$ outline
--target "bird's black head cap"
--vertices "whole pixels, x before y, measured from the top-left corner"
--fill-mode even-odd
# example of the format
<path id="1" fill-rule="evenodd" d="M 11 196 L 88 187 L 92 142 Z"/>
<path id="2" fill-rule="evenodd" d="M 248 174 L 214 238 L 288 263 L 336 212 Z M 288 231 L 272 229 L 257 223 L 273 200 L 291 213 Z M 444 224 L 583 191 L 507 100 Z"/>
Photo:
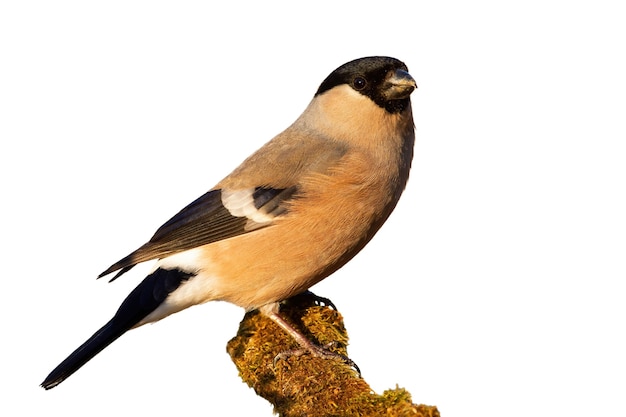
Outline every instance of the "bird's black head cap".
<path id="1" fill-rule="evenodd" d="M 409 106 L 409 94 L 415 87 L 414 81 L 408 73 L 408 68 L 402 61 L 389 57 L 375 56 L 357 59 L 344 64 L 332 72 L 322 83 L 316 93 L 317 96 L 339 85 L 346 84 L 350 86 L 356 91 L 370 98 L 379 106 L 391 113 L 400 113 Z M 395 74 L 400 73 L 411 81 L 413 86 L 407 89 L 408 93 L 390 97 L 388 81 L 391 73 Z"/>

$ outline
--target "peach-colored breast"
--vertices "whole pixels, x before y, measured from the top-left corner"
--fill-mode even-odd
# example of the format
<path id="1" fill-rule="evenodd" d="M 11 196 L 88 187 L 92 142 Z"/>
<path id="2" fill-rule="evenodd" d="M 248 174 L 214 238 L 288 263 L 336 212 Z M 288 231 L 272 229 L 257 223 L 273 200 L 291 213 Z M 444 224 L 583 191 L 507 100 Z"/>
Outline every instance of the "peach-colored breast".
<path id="1" fill-rule="evenodd" d="M 256 308 L 268 303 L 283 300 L 307 289 L 347 262 L 371 237 L 373 227 L 379 228 L 378 220 L 381 216 L 388 217 L 386 212 L 394 193 L 388 191 L 397 177 L 397 172 L 387 172 L 381 175 L 370 175 L 371 161 L 357 153 L 351 153 L 343 162 L 326 174 L 311 175 L 302 182 L 302 197 L 296 198 L 290 206 L 288 215 L 276 221 L 274 225 L 254 232 L 211 244 L 203 248 L 207 263 L 216 267 L 210 272 L 215 278 L 214 297 L 242 306 L 247 309 Z"/>

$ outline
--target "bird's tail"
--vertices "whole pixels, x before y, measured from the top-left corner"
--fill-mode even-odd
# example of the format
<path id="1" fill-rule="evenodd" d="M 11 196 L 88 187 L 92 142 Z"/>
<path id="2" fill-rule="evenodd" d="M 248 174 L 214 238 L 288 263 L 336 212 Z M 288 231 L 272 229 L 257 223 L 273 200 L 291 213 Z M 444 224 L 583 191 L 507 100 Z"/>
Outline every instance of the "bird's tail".
<path id="1" fill-rule="evenodd" d="M 101 351 L 126 332 L 138 324 L 164 302 L 169 294 L 194 275 L 177 269 L 166 269 L 158 268 L 144 279 L 129 295 L 123 302 L 113 318 L 55 368 L 41 384 L 43 388 L 50 389 L 58 385 L 70 376 Z"/>
<path id="2" fill-rule="evenodd" d="M 130 327 L 124 326 L 116 325 L 113 318 L 71 354 L 52 371 L 40 385 L 47 390 L 53 388 L 70 376 L 101 351 L 127 331 Z"/>

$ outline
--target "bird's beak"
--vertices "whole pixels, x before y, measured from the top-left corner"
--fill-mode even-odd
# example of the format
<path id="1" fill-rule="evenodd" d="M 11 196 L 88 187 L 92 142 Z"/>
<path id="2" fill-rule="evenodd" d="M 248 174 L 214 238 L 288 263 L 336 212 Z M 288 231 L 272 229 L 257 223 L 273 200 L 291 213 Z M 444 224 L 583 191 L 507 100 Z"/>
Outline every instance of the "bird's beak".
<path id="1" fill-rule="evenodd" d="M 395 100 L 407 98 L 417 87 L 416 81 L 413 78 L 408 72 L 398 69 L 390 74 L 384 84 L 382 93 L 386 100 Z"/>

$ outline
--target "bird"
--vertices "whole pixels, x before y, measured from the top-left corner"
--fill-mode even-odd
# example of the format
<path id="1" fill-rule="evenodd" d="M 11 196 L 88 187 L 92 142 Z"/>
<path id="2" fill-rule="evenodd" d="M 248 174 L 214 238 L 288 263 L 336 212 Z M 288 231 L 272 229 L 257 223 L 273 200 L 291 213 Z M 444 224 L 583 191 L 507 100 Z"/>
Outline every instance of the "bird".
<path id="1" fill-rule="evenodd" d="M 307 290 L 346 264 L 370 241 L 394 209 L 407 183 L 414 151 L 415 129 L 410 96 L 418 86 L 402 60 L 384 56 L 370 56 L 353 60 L 338 67 L 323 80 L 309 104 L 295 122 L 256 151 L 210 190 L 185 207 L 160 227 L 149 241 L 102 272 L 98 278 L 115 273 L 113 281 L 141 262 L 155 261 L 155 267 L 130 293 L 110 320 L 55 368 L 40 385 L 47 390 L 57 386 L 127 331 L 157 321 L 191 306 L 211 301 L 226 301 L 250 311 L 257 310 L 280 326 L 306 350 L 324 357 L 324 349 L 311 342 L 280 315 L 280 303 Z"/>

